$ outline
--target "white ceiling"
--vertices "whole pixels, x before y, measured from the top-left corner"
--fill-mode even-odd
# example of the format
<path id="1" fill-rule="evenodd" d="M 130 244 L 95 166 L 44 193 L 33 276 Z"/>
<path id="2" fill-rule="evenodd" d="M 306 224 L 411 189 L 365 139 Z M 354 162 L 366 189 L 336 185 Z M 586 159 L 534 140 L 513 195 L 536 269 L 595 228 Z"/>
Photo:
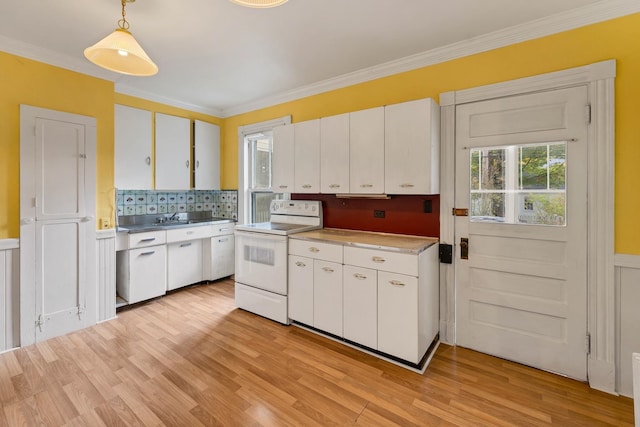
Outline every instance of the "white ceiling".
<path id="1" fill-rule="evenodd" d="M 127 17 L 133 34 L 159 68 L 159 73 L 151 77 L 129 77 L 103 70 L 84 59 L 83 50 L 114 30 L 121 13 L 120 0 L 3 0 L 0 4 L 0 50 L 6 51 L 114 81 L 118 92 L 127 93 L 224 117 L 274 102 L 342 77 L 346 85 L 349 81 L 344 75 L 366 80 L 380 64 L 396 64 L 451 45 L 458 46 L 507 35 L 519 28 L 538 28 L 545 22 L 553 23 L 546 31 L 551 32 L 582 24 L 582 16 L 595 23 L 615 8 L 618 15 L 629 13 L 628 8 L 635 0 L 306 0 L 291 0 L 279 7 L 268 9 L 252 9 L 236 5 L 228 0 L 140 0 L 127 4 Z"/>

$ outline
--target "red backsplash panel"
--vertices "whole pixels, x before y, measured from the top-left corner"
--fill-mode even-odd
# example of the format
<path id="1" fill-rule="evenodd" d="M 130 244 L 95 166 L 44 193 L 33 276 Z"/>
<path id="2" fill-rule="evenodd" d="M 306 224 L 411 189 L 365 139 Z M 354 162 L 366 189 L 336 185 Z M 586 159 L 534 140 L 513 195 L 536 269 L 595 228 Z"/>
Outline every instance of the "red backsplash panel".
<path id="1" fill-rule="evenodd" d="M 393 196 L 389 199 L 378 199 L 338 198 L 334 195 L 316 194 L 292 194 L 292 200 L 318 200 L 323 203 L 324 227 L 368 231 L 383 232 L 433 237 L 439 238 L 439 218 L 440 212 L 439 195 L 403 195 Z M 374 218 L 374 210 L 381 210 L 385 212 L 385 218 Z M 431 201 L 431 213 L 424 213 L 424 205 L 427 200 Z"/>

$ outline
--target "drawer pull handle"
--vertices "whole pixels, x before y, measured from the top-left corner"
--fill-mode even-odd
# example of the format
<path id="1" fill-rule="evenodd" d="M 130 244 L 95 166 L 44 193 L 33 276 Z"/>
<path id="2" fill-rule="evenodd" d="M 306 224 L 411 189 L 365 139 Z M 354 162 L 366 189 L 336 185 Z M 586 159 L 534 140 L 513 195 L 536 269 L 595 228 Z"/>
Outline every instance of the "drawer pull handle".
<path id="1" fill-rule="evenodd" d="M 332 184 L 328 186 L 330 187 L 328 188 L 340 188 L 340 184 Z"/>
<path id="2" fill-rule="evenodd" d="M 219 243 L 226 242 L 230 239 L 226 238 L 224 239 L 219 239 L 218 241 Z"/>
<path id="3" fill-rule="evenodd" d="M 221 228 L 220 227 L 219 232 L 229 231 L 229 228 Z"/>
<path id="4" fill-rule="evenodd" d="M 152 255 L 156 252 L 154 251 L 147 251 L 149 252 L 144 252 L 139 255 L 141 256 L 145 256 Z"/>
<path id="5" fill-rule="evenodd" d="M 180 244 L 180 246 L 181 248 L 186 247 L 188 247 L 192 245 L 192 243 L 182 243 L 184 244 Z"/>
<path id="6" fill-rule="evenodd" d="M 193 231 L 187 231 L 186 234 L 189 235 L 193 234 L 195 232 Z"/>
<path id="7" fill-rule="evenodd" d="M 327 272 L 328 273 L 333 273 L 334 271 L 335 270 L 328 267 L 323 267 L 323 271 Z"/>
<path id="8" fill-rule="evenodd" d="M 373 256 L 372 259 L 373 262 L 378 263 L 384 263 L 386 260 L 384 258 L 377 256 Z"/>
<path id="9" fill-rule="evenodd" d="M 287 188 L 288 188 L 288 185 L 279 185 L 279 188 L 284 188 L 282 189 Z"/>
<path id="10" fill-rule="evenodd" d="M 370 188 L 374 186 L 371 184 L 361 184 L 360 187 L 363 188 Z"/>
<path id="11" fill-rule="evenodd" d="M 306 184 L 302 186 L 302 188 L 307 189 L 312 187 L 311 185 L 307 184 Z"/>
<path id="12" fill-rule="evenodd" d="M 410 188 L 414 187 L 414 184 L 406 183 L 402 184 L 401 183 L 400 187 L 405 188 Z"/>
<path id="13" fill-rule="evenodd" d="M 355 278 L 359 280 L 363 280 L 367 279 L 367 276 L 364 275 L 359 273 L 355 273 L 354 276 Z"/>
<path id="14" fill-rule="evenodd" d="M 298 261 L 296 262 L 296 266 L 301 267 L 306 267 L 306 264 L 302 262 Z"/>
<path id="15" fill-rule="evenodd" d="M 392 280 L 388 282 L 394 286 L 399 286 L 403 287 L 406 285 L 402 282 L 397 280 Z"/>
<path id="16" fill-rule="evenodd" d="M 149 156 L 148 155 L 145 159 L 145 163 L 148 165 L 152 164 L 151 163 L 151 157 Z"/>
<path id="17" fill-rule="evenodd" d="M 314 247 L 310 247 L 309 250 L 311 252 L 316 253 L 320 251 L 318 248 Z"/>
<path id="18" fill-rule="evenodd" d="M 140 243 L 147 242 L 155 241 L 157 239 L 154 237 L 152 238 L 148 238 L 142 239 L 139 241 Z"/>

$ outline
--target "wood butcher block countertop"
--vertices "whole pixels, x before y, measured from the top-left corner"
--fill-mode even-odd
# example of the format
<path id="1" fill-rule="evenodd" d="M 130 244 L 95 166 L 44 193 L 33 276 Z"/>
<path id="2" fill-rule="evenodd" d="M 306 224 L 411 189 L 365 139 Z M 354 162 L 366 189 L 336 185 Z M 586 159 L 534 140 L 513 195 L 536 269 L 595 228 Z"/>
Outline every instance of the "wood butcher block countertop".
<path id="1" fill-rule="evenodd" d="M 407 253 L 418 254 L 433 245 L 438 243 L 439 239 L 428 237 L 386 233 L 361 231 L 329 228 L 322 229 L 292 234 L 289 237 L 293 239 L 328 242 L 364 248 Z"/>

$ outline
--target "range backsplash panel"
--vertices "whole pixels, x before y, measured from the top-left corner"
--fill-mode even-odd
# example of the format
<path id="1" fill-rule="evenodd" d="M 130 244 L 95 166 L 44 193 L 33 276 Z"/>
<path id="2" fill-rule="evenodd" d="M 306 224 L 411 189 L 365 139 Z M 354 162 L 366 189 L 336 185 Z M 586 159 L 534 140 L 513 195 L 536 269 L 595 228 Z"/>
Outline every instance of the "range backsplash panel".
<path id="1" fill-rule="evenodd" d="M 323 219 L 324 227 L 368 231 L 404 234 L 439 238 L 440 224 L 439 226 L 440 204 L 439 195 L 401 195 L 393 196 L 389 199 L 380 199 L 338 198 L 334 195 L 304 194 L 292 194 L 292 199 L 301 200 L 318 200 L 323 202 Z M 384 218 L 374 217 L 374 211 L 384 211 Z M 426 203 L 431 209 L 430 213 L 425 213 L 425 201 L 431 201 Z"/>
<path id="2" fill-rule="evenodd" d="M 213 217 L 226 218 L 237 220 L 238 195 L 236 190 L 218 190 L 164 191 L 116 190 L 116 196 L 117 216 L 156 214 L 164 214 L 203 211 L 211 211 Z"/>

